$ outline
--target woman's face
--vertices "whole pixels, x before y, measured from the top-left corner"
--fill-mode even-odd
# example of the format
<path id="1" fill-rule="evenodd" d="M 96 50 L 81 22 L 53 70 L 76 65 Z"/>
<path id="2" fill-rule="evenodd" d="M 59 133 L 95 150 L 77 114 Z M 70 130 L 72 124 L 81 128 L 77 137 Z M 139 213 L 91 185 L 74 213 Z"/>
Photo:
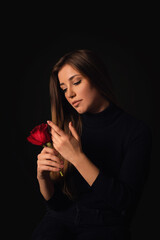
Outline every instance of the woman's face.
<path id="1" fill-rule="evenodd" d="M 67 100 L 78 113 L 82 114 L 86 112 L 96 113 L 102 111 L 109 105 L 108 101 L 102 97 L 95 87 L 90 83 L 90 81 L 79 72 L 71 66 L 67 64 L 62 67 L 63 68 L 59 71 L 58 76 L 61 89 L 65 92 L 64 93 L 65 97 Z M 74 104 L 75 101 L 80 101 L 78 102 Z"/>

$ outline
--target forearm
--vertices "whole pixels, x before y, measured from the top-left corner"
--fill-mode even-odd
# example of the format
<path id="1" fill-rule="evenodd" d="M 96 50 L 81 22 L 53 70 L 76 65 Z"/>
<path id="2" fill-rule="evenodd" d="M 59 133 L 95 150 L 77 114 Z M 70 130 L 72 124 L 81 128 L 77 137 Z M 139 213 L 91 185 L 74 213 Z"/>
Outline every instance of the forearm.
<path id="1" fill-rule="evenodd" d="M 91 187 L 93 183 L 96 179 L 99 174 L 99 170 L 100 171 L 97 167 L 97 166 L 92 163 L 83 152 L 77 155 L 76 156 L 74 160 L 74 163 L 73 164 L 82 176 L 87 182 Z"/>
<path id="2" fill-rule="evenodd" d="M 45 200 L 48 200 L 53 196 L 54 192 L 54 185 L 51 179 L 50 178 L 44 179 L 40 179 L 38 178 L 39 185 L 41 194 L 42 194 Z"/>

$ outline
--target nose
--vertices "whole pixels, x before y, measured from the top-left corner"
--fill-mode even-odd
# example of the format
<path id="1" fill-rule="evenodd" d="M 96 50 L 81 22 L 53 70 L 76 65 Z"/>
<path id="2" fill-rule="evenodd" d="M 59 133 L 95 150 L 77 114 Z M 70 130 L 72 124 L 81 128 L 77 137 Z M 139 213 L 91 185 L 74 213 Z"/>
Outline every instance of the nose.
<path id="1" fill-rule="evenodd" d="M 73 98 L 76 94 L 71 88 L 69 89 L 68 87 L 68 96 L 67 94 L 68 98 Z"/>

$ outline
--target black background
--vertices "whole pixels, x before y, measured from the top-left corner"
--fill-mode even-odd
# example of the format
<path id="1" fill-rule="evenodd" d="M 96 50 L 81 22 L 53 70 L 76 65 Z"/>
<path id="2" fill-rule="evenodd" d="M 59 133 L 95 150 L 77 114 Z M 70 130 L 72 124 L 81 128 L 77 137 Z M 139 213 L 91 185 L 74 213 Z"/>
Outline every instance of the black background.
<path id="1" fill-rule="evenodd" d="M 146 239 L 157 239 L 159 232 L 159 223 L 157 220 L 159 216 L 159 137 L 160 130 L 159 125 L 159 105 L 160 101 L 159 94 L 159 40 L 158 36 L 159 26 L 158 21 L 159 21 L 155 6 L 146 6 L 135 6 L 135 9 L 131 6 L 121 10 L 116 5 L 116 9 L 112 8 L 112 14 L 108 15 L 111 9 L 107 8 L 102 12 L 97 9 L 92 16 L 88 15 L 91 11 L 85 13 L 81 11 L 77 13 L 76 10 L 70 13 L 66 12 L 60 8 L 57 9 L 53 8 L 51 12 L 43 11 L 39 12 L 36 8 L 29 11 L 23 6 L 20 11 L 12 11 L 12 6 L 8 7 L 9 12 L 5 16 L 2 38 L 4 42 L 1 46 L 4 54 L 3 61 L 5 65 L 4 71 L 5 99 L 2 99 L 2 106 L 5 102 L 5 115 L 9 132 L 5 141 L 7 148 L 6 152 L 8 161 L 5 171 L 7 177 L 3 180 L 6 184 L 4 197 L 7 211 L 7 215 L 6 221 L 8 228 L 16 239 L 29 239 L 32 232 L 35 227 L 41 219 L 45 211 L 43 199 L 39 192 L 38 183 L 36 177 L 36 161 L 37 155 L 42 149 L 27 142 L 26 138 L 33 127 L 51 118 L 50 114 L 49 83 L 49 77 L 51 68 L 56 61 L 64 54 L 70 50 L 88 48 L 96 51 L 102 58 L 108 66 L 108 70 L 112 80 L 115 92 L 119 101 L 126 110 L 133 115 L 145 121 L 151 126 L 153 137 L 153 147 L 149 179 L 146 184 L 138 209 L 133 220 L 132 229 L 133 240 Z M 56 11 L 59 12 L 55 17 Z"/>

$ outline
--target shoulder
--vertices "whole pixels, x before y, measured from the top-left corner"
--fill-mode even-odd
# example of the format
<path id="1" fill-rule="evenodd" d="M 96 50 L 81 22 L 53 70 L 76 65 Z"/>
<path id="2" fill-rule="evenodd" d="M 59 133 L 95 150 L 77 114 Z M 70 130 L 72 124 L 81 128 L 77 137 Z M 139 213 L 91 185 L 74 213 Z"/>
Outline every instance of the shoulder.
<path id="1" fill-rule="evenodd" d="M 147 131 L 151 133 L 152 131 L 151 127 L 146 121 L 139 118 L 131 114 L 122 108 L 121 108 L 117 106 L 114 107 L 116 108 L 118 113 L 119 113 L 119 121 L 125 126 L 128 131 L 135 131 L 142 130 Z"/>
<path id="2" fill-rule="evenodd" d="M 123 117 L 126 119 L 128 135 L 127 133 L 127 146 L 133 146 L 133 145 L 138 147 L 139 148 L 143 149 L 144 148 L 149 150 L 150 151 L 152 147 L 152 130 L 150 125 L 143 120 L 141 119 L 139 119 L 127 113 L 125 114 L 127 115 Z"/>
<path id="3" fill-rule="evenodd" d="M 146 142 L 151 145 L 152 143 L 152 130 L 150 125 L 145 121 L 135 116 L 120 108 L 119 109 L 120 112 L 119 117 L 119 128 L 121 128 L 121 133 L 125 135 L 125 138 L 127 145 L 132 142 L 136 140 L 136 139 L 140 139 Z"/>
<path id="4" fill-rule="evenodd" d="M 137 117 L 132 115 L 129 113 L 124 111 L 123 114 L 123 118 L 125 123 L 128 128 L 129 131 L 129 128 L 131 132 L 134 133 L 134 132 L 136 133 L 141 132 L 145 132 L 149 134 L 153 133 L 152 132 L 151 126 L 144 120 L 141 119 Z"/>

